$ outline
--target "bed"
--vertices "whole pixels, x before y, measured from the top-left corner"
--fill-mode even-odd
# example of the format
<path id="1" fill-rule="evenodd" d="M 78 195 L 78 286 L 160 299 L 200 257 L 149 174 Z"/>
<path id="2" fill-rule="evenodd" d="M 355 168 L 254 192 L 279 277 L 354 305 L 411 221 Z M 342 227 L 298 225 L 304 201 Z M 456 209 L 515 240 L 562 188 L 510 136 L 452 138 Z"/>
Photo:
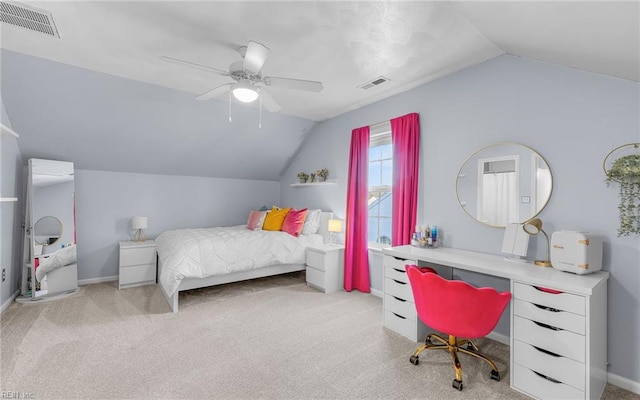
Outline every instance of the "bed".
<path id="1" fill-rule="evenodd" d="M 199 288 L 304 270 L 306 248 L 320 245 L 326 242 L 329 234 L 327 228 L 332 212 L 319 212 L 319 230 L 314 234 L 302 234 L 297 237 L 278 231 L 251 230 L 245 225 L 196 229 L 183 229 L 166 231 L 156 238 L 158 253 L 158 284 L 173 313 L 178 312 L 179 292 Z"/>

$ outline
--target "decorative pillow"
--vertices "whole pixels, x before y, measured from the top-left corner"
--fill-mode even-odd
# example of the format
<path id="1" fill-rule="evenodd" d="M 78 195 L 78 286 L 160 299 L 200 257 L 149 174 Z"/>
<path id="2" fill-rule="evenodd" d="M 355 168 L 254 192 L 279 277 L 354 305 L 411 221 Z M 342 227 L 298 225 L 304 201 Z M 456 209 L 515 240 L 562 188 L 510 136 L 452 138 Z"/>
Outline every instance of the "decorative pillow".
<path id="1" fill-rule="evenodd" d="M 284 222 L 284 220 L 290 210 L 290 208 L 281 209 L 274 206 L 271 211 L 267 213 L 263 226 L 262 230 L 275 231 L 280 231 Z"/>
<path id="2" fill-rule="evenodd" d="M 308 210 L 305 222 L 301 233 L 304 235 L 314 234 L 317 233 L 320 226 L 320 219 L 322 211 L 323 210 L 318 209 L 314 210 Z"/>
<path id="3" fill-rule="evenodd" d="M 306 208 L 300 210 L 296 210 L 292 208 L 286 216 L 282 226 L 281 231 L 286 232 L 296 237 L 300 235 L 306 218 L 307 212 Z"/>
<path id="4" fill-rule="evenodd" d="M 261 211 L 267 211 L 269 210 L 267 206 L 265 205 L 264 205 L 258 210 Z"/>
<path id="5" fill-rule="evenodd" d="M 254 230 L 261 230 L 263 226 L 267 212 L 263 211 L 252 210 L 249 215 L 247 223 L 247 229 Z"/>

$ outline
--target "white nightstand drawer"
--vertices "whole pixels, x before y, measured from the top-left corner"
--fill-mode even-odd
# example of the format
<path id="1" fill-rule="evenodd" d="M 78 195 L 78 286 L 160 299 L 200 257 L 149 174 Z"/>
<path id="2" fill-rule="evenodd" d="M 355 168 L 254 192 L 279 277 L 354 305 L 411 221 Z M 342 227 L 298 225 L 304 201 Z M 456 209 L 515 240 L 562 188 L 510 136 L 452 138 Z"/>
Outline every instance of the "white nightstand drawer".
<path id="1" fill-rule="evenodd" d="M 515 354 L 515 359 L 519 361 L 517 363 L 532 370 L 554 379 L 560 381 L 580 390 L 585 390 L 585 364 L 560 356 L 556 356 L 547 353 L 530 345 L 514 339 L 514 347 L 512 350 Z"/>
<path id="2" fill-rule="evenodd" d="M 541 326 L 532 321 L 518 316 L 513 316 L 513 334 L 515 339 L 572 359 L 582 363 L 585 363 L 585 336 L 566 330 L 555 330 Z"/>
<path id="3" fill-rule="evenodd" d="M 123 267 L 120 270 L 120 275 L 119 280 L 120 286 L 128 285 L 134 283 L 144 283 L 155 282 L 156 276 L 156 266 L 155 262 L 152 264 L 148 264 Z"/>
<path id="4" fill-rule="evenodd" d="M 405 283 L 400 281 L 388 278 L 385 278 L 384 287 L 384 292 L 386 293 L 404 300 L 407 300 L 411 302 L 415 302 L 414 301 L 411 285 L 409 283 Z"/>
<path id="5" fill-rule="evenodd" d="M 581 391 L 561 382 L 554 382 L 539 375 L 529 369 L 515 363 L 513 372 L 512 385 L 517 388 L 537 398 L 544 399 L 585 399 L 585 392 Z"/>
<path id="6" fill-rule="evenodd" d="M 321 271 L 325 271 L 325 254 L 320 253 L 312 250 L 313 249 L 307 249 L 306 254 L 306 265 L 307 265 Z"/>
<path id="7" fill-rule="evenodd" d="M 415 308 L 415 303 L 395 297 L 389 294 L 385 294 L 384 301 L 384 307 L 385 309 L 408 319 L 415 320 L 417 317 L 416 309 Z"/>
<path id="8" fill-rule="evenodd" d="M 150 246 L 148 247 L 120 247 L 120 267 L 139 265 L 144 264 L 156 264 L 156 246 Z"/>
<path id="9" fill-rule="evenodd" d="M 567 293 L 551 293 L 538 289 L 534 286 L 520 283 L 514 282 L 514 291 L 513 295 L 514 299 L 521 299 L 533 303 L 581 315 L 585 315 L 586 302 L 585 297 Z"/>
<path id="10" fill-rule="evenodd" d="M 309 266 L 306 269 L 306 282 L 320 289 L 325 289 L 325 272 Z"/>
<path id="11" fill-rule="evenodd" d="M 584 316 L 560 310 L 550 310 L 526 301 L 515 299 L 513 303 L 514 310 L 513 311 L 514 315 L 520 316 L 531 320 L 584 335 L 586 330 L 586 322 Z"/>

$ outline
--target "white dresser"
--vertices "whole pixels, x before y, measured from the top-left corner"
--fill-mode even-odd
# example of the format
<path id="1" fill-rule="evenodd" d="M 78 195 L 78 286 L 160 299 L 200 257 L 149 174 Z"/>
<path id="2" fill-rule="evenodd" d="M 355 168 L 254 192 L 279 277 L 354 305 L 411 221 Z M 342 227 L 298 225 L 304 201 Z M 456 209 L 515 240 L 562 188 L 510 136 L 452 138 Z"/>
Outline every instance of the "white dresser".
<path id="1" fill-rule="evenodd" d="M 384 326 L 414 340 L 422 340 L 427 333 L 416 317 L 411 292 L 402 285 L 406 280 L 400 273 L 406 263 L 412 263 L 422 266 L 431 266 L 430 263 L 510 279 L 512 298 L 510 320 L 511 325 L 510 346 L 511 387 L 534 398 L 545 399 L 600 399 L 607 381 L 607 280 L 610 273 L 602 271 L 586 275 L 576 275 L 550 268 L 539 267 L 528 263 L 515 263 L 507 261 L 501 256 L 448 248 L 422 249 L 410 246 L 401 246 L 384 250 Z"/>
<path id="2" fill-rule="evenodd" d="M 155 242 L 151 240 L 141 242 L 119 242 L 119 289 L 156 283 L 157 259 Z"/>

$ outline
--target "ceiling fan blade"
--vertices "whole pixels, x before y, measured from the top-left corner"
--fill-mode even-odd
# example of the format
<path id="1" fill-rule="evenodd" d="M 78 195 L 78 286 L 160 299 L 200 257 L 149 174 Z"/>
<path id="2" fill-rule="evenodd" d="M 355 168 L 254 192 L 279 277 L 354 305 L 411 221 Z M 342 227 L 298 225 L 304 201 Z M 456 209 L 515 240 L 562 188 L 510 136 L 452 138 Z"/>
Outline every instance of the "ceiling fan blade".
<path id="1" fill-rule="evenodd" d="M 202 94 L 195 98 L 202 101 L 211 99 L 216 97 L 223 93 L 228 92 L 230 89 L 231 83 L 229 83 L 217 87 Z"/>
<path id="2" fill-rule="evenodd" d="M 316 81 L 303 80 L 286 78 L 276 77 L 264 77 L 262 81 L 268 86 L 281 87 L 289 89 L 308 91 L 315 92 L 320 92 L 323 88 L 323 83 Z"/>
<path id="3" fill-rule="evenodd" d="M 281 110 L 281 106 L 273 99 L 267 91 L 262 88 L 259 88 L 260 98 L 260 99 L 262 103 L 268 111 L 272 112 L 276 112 Z"/>
<path id="4" fill-rule="evenodd" d="M 254 74 L 258 74 L 262 68 L 270 51 L 271 50 L 262 44 L 253 41 L 249 41 L 247 47 L 243 63 L 243 69 L 250 72 Z"/>
<path id="5" fill-rule="evenodd" d="M 229 72 L 222 70 L 187 61 L 182 60 L 167 56 L 158 56 L 158 59 L 167 62 L 180 65 L 184 65 L 216 73 L 225 76 L 229 76 Z"/>

